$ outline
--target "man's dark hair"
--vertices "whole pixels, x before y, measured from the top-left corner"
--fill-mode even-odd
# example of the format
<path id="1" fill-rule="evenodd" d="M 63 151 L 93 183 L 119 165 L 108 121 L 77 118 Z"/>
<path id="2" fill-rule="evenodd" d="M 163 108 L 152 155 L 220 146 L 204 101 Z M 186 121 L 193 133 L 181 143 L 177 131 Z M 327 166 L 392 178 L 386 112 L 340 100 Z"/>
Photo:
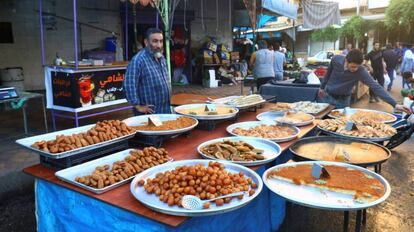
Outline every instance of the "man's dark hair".
<path id="1" fill-rule="evenodd" d="M 386 45 L 386 49 L 392 49 L 393 47 L 391 43 L 389 43 Z"/>
<path id="2" fill-rule="evenodd" d="M 158 33 L 162 34 L 163 33 L 160 29 L 154 28 L 149 28 L 146 32 L 146 37 L 144 37 L 148 40 L 149 40 L 151 35 L 154 34 Z"/>
<path id="3" fill-rule="evenodd" d="M 259 49 L 264 49 L 268 47 L 267 44 L 268 43 L 264 40 L 259 40 L 257 43 Z"/>
<path id="4" fill-rule="evenodd" d="M 280 49 L 280 44 L 277 42 L 275 42 L 274 46 L 274 50 L 277 51 L 281 50 Z"/>
<path id="5" fill-rule="evenodd" d="M 373 44 L 374 45 L 378 43 L 380 44 L 380 42 L 378 41 L 374 41 Z"/>
<path id="6" fill-rule="evenodd" d="M 362 64 L 363 60 L 363 55 L 361 51 L 357 49 L 354 49 L 350 51 L 349 52 L 346 56 L 346 59 L 348 63 Z"/>

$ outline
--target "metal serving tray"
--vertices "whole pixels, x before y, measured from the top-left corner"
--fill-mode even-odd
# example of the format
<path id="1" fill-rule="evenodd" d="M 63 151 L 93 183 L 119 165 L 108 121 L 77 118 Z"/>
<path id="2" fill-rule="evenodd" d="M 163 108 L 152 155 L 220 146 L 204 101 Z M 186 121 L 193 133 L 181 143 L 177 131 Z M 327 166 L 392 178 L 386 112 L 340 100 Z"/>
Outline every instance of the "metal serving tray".
<path id="1" fill-rule="evenodd" d="M 359 139 L 355 139 L 339 137 L 335 136 L 313 136 L 315 137 L 310 137 L 302 138 L 294 142 L 289 148 L 292 153 L 297 157 L 302 160 L 311 161 L 327 161 L 325 160 L 315 160 L 308 157 L 297 152 L 297 149 L 301 146 L 306 144 L 310 144 L 318 142 L 327 142 L 347 144 L 354 142 L 369 144 L 369 145 L 379 147 L 385 151 L 388 155 L 385 159 L 370 162 L 358 163 L 350 163 L 352 164 L 365 167 L 377 165 L 385 162 L 389 159 L 391 155 L 391 151 L 387 148 L 376 143 L 368 141 L 364 141 Z"/>
<path id="2" fill-rule="evenodd" d="M 239 105 L 235 105 L 228 103 L 231 101 L 240 97 L 242 96 L 229 96 L 222 98 L 214 99 L 214 101 L 210 101 L 211 103 L 218 104 L 224 104 L 228 105 L 233 106 L 241 110 L 244 109 L 252 108 L 253 107 L 258 106 L 266 102 L 266 100 L 264 99 L 258 102 L 250 103 L 252 104 Z"/>
<path id="3" fill-rule="evenodd" d="M 45 140 L 45 141 L 57 139 L 56 138 L 57 135 L 70 135 L 79 133 L 84 132 L 92 128 L 96 124 L 91 124 L 84 126 L 70 129 L 39 135 L 21 139 L 14 141 L 18 144 L 29 150 L 33 151 L 42 156 L 54 159 L 58 159 L 67 157 L 88 151 L 98 148 L 102 146 L 113 144 L 121 141 L 126 140 L 135 136 L 135 133 L 131 133 L 131 134 L 114 139 L 95 144 L 84 147 L 71 150 L 59 153 L 51 153 L 36 149 L 30 146 L 35 142 Z"/>
<path id="4" fill-rule="evenodd" d="M 180 117 L 184 117 L 193 119 L 195 123 L 192 125 L 188 127 L 174 130 L 152 131 L 137 130 L 136 133 L 144 135 L 149 135 L 153 136 L 160 135 L 169 135 L 180 134 L 191 130 L 195 128 L 198 124 L 198 120 L 192 117 L 182 115 L 174 114 L 155 114 L 152 116 L 157 116 L 159 117 L 161 121 L 175 120 L 179 118 Z M 137 116 L 128 118 L 124 120 L 122 121 L 129 126 L 138 126 L 148 122 L 148 117 L 151 115 L 140 115 L 142 116 Z"/>
<path id="5" fill-rule="evenodd" d="M 392 137 L 393 136 L 381 137 L 369 138 L 365 137 L 361 137 L 355 136 L 345 135 L 335 132 L 329 131 L 323 128 L 318 125 L 317 127 L 324 133 L 330 135 L 332 135 L 345 138 L 355 139 L 367 141 L 376 142 L 382 142 L 390 140 Z"/>
<path id="6" fill-rule="evenodd" d="M 118 187 L 128 182 L 136 176 L 136 175 L 129 177 L 129 178 L 109 186 L 107 186 L 101 189 L 94 188 L 77 182 L 75 180 L 76 177 L 90 175 L 94 171 L 97 166 L 109 165 L 111 170 L 113 162 L 125 160 L 123 159 L 130 155 L 130 151 L 135 149 L 129 149 L 122 151 L 91 161 L 56 172 L 55 175 L 60 179 L 76 186 L 97 194 L 101 194 L 108 191 Z"/>
<path id="7" fill-rule="evenodd" d="M 192 217 L 197 216 L 205 216 L 226 213 L 244 206 L 257 197 L 260 193 L 263 187 L 263 183 L 259 175 L 249 168 L 229 162 L 223 161 L 216 161 L 222 163 L 225 167 L 226 171 L 233 173 L 239 173 L 240 171 L 244 172 L 245 176 L 252 178 L 252 181 L 257 184 L 254 195 L 250 196 L 246 193 L 242 200 L 234 199 L 229 203 L 225 204 L 222 206 L 216 206 L 214 203 L 210 205 L 210 209 L 188 210 L 175 205 L 171 207 L 167 204 L 159 200 L 158 196 L 154 194 L 148 194 L 143 187 L 138 186 L 137 184 L 141 179 L 145 180 L 149 178 L 154 178 L 157 173 L 175 169 L 177 166 L 201 164 L 207 167 L 210 160 L 204 160 L 196 159 L 194 160 L 186 160 L 170 162 L 149 169 L 137 175 L 131 183 L 130 188 L 131 192 L 136 199 L 146 206 L 158 212 L 172 215 L 183 216 L 188 216 Z"/>
<path id="8" fill-rule="evenodd" d="M 234 133 L 233 132 L 234 129 L 239 128 L 248 129 L 256 126 L 263 125 L 274 125 L 281 124 L 274 121 L 248 121 L 246 122 L 236 123 L 228 126 L 226 129 L 229 134 L 240 137 L 248 137 L 250 136 L 241 136 Z M 293 129 L 297 132 L 293 135 L 288 137 L 280 138 L 264 138 L 275 142 L 284 142 L 292 140 L 296 138 L 300 133 L 300 129 L 294 126 L 285 124 Z M 257 137 L 249 137 L 251 138 L 255 138 Z"/>
<path id="9" fill-rule="evenodd" d="M 292 202 L 302 205 L 314 208 L 332 210 L 339 210 L 344 211 L 365 209 L 366 208 L 372 207 L 384 201 L 389 197 L 391 190 L 389 183 L 383 177 L 376 173 L 365 168 L 345 163 L 320 161 L 308 161 L 304 162 L 290 163 L 281 164 L 266 170 L 262 177 L 265 185 L 272 191 L 278 195 Z M 359 170 L 380 181 L 384 185 L 385 191 L 384 195 L 380 198 L 374 201 L 367 203 L 361 203 L 355 202 L 352 195 L 335 192 L 327 190 L 323 190 L 312 186 L 299 185 L 275 178 L 267 178 L 269 172 L 282 168 L 300 165 L 314 164 L 315 163 L 322 165 L 334 165 Z"/>
<path id="10" fill-rule="evenodd" d="M 394 115 L 386 112 L 374 110 L 367 109 L 351 108 L 347 108 L 346 111 L 346 116 L 350 116 L 357 112 L 358 111 L 374 112 L 380 114 L 384 114 L 389 116 L 393 118 L 392 120 L 383 121 L 383 123 L 392 123 L 396 121 L 397 121 L 397 117 Z M 339 118 L 331 114 L 335 112 L 339 112 L 343 113 L 344 109 L 334 109 L 336 110 L 332 110 L 330 114 L 328 114 L 329 117 L 334 118 Z"/>
<path id="11" fill-rule="evenodd" d="M 264 160 L 248 161 L 228 161 L 230 162 L 238 164 L 245 166 L 249 166 L 260 165 L 268 163 L 276 159 L 280 155 L 281 151 L 280 146 L 276 143 L 266 139 L 249 137 L 225 137 L 223 138 L 219 138 L 207 141 L 199 145 L 197 149 L 198 153 L 203 157 L 207 159 L 222 160 L 208 155 L 204 154 L 201 149 L 206 146 L 215 143 L 222 142 L 223 140 L 238 141 L 242 141 L 247 143 L 258 149 L 264 150 L 263 156 L 266 158 Z"/>
<path id="12" fill-rule="evenodd" d="M 227 108 L 230 110 L 233 110 L 233 113 L 229 113 L 224 115 L 198 115 L 184 114 L 179 112 L 179 110 L 187 110 L 197 108 L 204 108 L 204 107 L 209 104 L 185 104 L 187 105 L 182 105 L 174 108 L 174 111 L 178 114 L 187 116 L 195 118 L 199 120 L 214 120 L 229 119 L 235 117 L 239 111 L 237 108 L 228 105 L 220 104 L 214 104 L 214 105 Z"/>

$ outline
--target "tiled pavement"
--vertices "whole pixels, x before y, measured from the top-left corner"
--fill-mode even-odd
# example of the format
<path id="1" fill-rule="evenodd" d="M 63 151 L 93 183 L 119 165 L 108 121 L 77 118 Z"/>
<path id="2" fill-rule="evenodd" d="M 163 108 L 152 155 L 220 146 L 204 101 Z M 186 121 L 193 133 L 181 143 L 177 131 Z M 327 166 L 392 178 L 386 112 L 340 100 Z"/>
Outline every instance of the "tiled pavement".
<path id="1" fill-rule="evenodd" d="M 0 217 L 0 231 L 34 231 L 35 227 L 32 179 L 21 173 L 21 169 L 32 164 L 38 163 L 38 157 L 17 146 L 13 141 L 24 136 L 21 111 L 12 110 L 1 114 L 0 119 Z M 413 139 L 395 149 L 391 158 L 383 167 L 382 175 L 389 181 L 392 187 L 392 194 L 386 202 L 368 211 L 368 222 L 363 231 L 409 231 L 414 225 L 414 164 Z M 338 231 L 342 229 L 342 213 L 311 209 L 294 204 L 288 211 L 286 220 L 279 231 Z M 219 88 L 209 89 L 199 86 L 181 87 L 175 86 L 172 92 L 177 93 L 183 92 L 206 95 L 225 96 L 240 94 L 240 86 L 224 86 Z M 28 114 L 29 130 L 31 134 L 44 134 L 44 128 L 40 101 L 32 100 L 27 110 Z M 132 116 L 132 112 L 124 111 L 82 120 L 81 125 L 89 124 L 101 119 L 122 119 Z M 369 104 L 367 95 L 352 107 L 377 109 L 389 112 L 393 110 L 384 102 Z M 74 127 L 73 122 L 60 119 L 58 123 L 58 129 L 64 129 Z M 392 91 L 392 95 L 401 100 L 397 81 L 396 89 Z M 355 216 L 351 213 L 351 231 Z M 249 89 L 245 87 L 243 93 L 247 93 Z M 49 125 L 51 120 L 49 112 Z M 4 196 L 4 192 L 10 193 Z"/>

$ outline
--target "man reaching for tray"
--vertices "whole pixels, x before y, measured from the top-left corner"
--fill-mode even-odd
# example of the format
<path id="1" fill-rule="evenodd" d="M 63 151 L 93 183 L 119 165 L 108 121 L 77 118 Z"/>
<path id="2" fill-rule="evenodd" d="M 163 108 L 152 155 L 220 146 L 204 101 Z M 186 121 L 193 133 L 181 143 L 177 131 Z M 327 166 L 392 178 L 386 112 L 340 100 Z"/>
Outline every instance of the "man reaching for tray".
<path id="1" fill-rule="evenodd" d="M 162 53 L 163 51 L 163 35 L 161 30 L 153 28 L 147 30 L 145 42 L 146 48 L 142 50 L 132 58 L 127 68 L 126 75 L 124 82 L 124 87 L 126 98 L 134 107 L 133 111 L 135 115 L 148 114 L 148 113 L 167 114 L 171 113 L 170 103 L 171 91 L 171 85 L 168 77 L 168 73 L 165 59 Z"/>
<path id="2" fill-rule="evenodd" d="M 346 56 L 341 55 L 337 55 L 332 58 L 327 73 L 322 82 L 318 95 L 319 97 L 318 102 L 328 103 L 336 106 L 336 108 L 344 108 L 350 105 L 351 94 L 354 86 L 360 81 L 367 85 L 372 90 L 375 95 L 379 97 L 392 106 L 397 110 L 403 111 L 407 113 L 411 113 L 410 109 L 402 105 L 399 105 L 369 74 L 365 68 L 360 66 L 363 62 L 363 55 L 359 50 L 355 49 L 349 52 Z"/>

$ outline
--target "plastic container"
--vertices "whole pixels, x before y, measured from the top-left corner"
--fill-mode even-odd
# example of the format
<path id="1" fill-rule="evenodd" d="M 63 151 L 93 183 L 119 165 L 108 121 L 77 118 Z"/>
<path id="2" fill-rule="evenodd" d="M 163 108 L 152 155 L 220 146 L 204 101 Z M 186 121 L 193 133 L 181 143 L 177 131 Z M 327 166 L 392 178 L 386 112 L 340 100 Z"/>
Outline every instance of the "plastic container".
<path id="1" fill-rule="evenodd" d="M 105 50 L 108 51 L 112 52 L 116 52 L 116 38 L 114 37 L 107 37 L 105 40 Z"/>

